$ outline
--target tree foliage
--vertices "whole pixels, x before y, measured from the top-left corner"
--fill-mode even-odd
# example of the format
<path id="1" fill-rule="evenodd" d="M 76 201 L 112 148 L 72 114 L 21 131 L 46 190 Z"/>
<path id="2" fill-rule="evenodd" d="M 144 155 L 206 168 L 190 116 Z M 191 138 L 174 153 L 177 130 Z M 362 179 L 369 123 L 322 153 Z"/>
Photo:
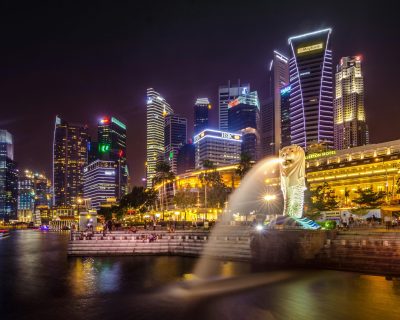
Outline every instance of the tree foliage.
<path id="1" fill-rule="evenodd" d="M 222 180 L 220 173 L 216 170 L 216 166 L 214 165 L 212 161 L 206 160 L 203 163 L 203 167 L 206 171 L 199 175 L 199 179 L 204 187 L 205 203 L 205 207 L 222 207 L 227 200 L 228 195 L 231 189 L 227 187 Z"/>
<path id="2" fill-rule="evenodd" d="M 315 190 L 311 191 L 311 201 L 310 205 L 311 207 L 311 211 L 325 211 L 332 210 L 338 208 L 338 202 L 334 192 L 331 188 L 327 182 L 326 182 L 322 185 L 318 186 Z"/>
<path id="3" fill-rule="evenodd" d="M 196 192 L 192 192 L 188 186 L 187 187 L 183 189 L 176 192 L 174 198 L 174 202 L 177 206 L 179 208 L 185 210 L 188 208 L 194 207 L 196 205 L 197 201 L 197 194 Z"/>
<path id="4" fill-rule="evenodd" d="M 384 201 L 383 199 L 386 195 L 386 193 L 382 191 L 374 192 L 371 186 L 370 188 L 364 189 L 359 188 L 356 192 L 358 195 L 358 197 L 352 200 L 354 201 L 352 202 L 356 203 L 362 207 L 371 207 L 371 208 L 380 206 Z"/>
<path id="5" fill-rule="evenodd" d="M 152 189 L 146 189 L 140 186 L 134 186 L 131 192 L 121 198 L 119 208 L 125 212 L 130 209 L 137 211 L 138 213 L 142 213 L 146 211 L 149 206 L 153 205 L 157 197 L 157 193 Z"/>
<path id="6" fill-rule="evenodd" d="M 251 155 L 246 152 L 242 152 L 240 156 L 240 161 L 237 169 L 236 170 L 236 174 L 242 179 L 251 168 L 252 166 L 251 159 L 252 161 Z"/>

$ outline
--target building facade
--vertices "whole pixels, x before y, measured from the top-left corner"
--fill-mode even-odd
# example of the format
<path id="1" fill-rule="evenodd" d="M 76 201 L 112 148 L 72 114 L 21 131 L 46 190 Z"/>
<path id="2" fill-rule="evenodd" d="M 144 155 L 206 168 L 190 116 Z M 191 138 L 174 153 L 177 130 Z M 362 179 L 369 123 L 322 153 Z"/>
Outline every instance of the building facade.
<path id="1" fill-rule="evenodd" d="M 197 98 L 197 99 L 194 106 L 194 135 L 196 135 L 202 131 L 208 128 L 209 128 L 209 110 L 211 109 L 211 105 L 208 98 Z"/>
<path id="2" fill-rule="evenodd" d="M 114 161 L 97 160 L 87 165 L 84 169 L 84 196 L 85 200 L 90 200 L 91 207 L 97 210 L 100 208 L 101 204 L 105 203 L 111 200 L 115 202 L 117 198 L 118 194 L 118 187 L 116 178 L 115 178 L 118 173 L 118 164 Z"/>
<path id="3" fill-rule="evenodd" d="M 340 63 L 337 67 L 335 79 L 334 120 L 334 135 L 335 149 L 338 150 L 350 148 L 365 145 L 369 143 L 368 130 L 365 113 L 364 104 L 364 83 L 361 63 L 362 65 L 361 56 L 355 56 L 353 57 L 345 57 L 341 58 Z"/>
<path id="4" fill-rule="evenodd" d="M 207 160 L 212 162 L 216 167 L 237 163 L 240 161 L 240 157 L 242 140 L 242 135 L 238 133 L 232 133 L 209 129 L 203 131 L 194 137 L 195 153 L 195 168 L 198 169 L 202 168 L 205 161 Z"/>
<path id="5" fill-rule="evenodd" d="M 269 103 L 263 104 L 264 107 L 261 111 L 264 124 L 263 125 L 263 129 L 261 134 L 262 138 L 263 154 L 265 156 L 277 155 L 279 151 L 281 143 L 281 97 L 280 90 L 289 84 L 289 58 L 278 51 L 274 50 L 272 59 L 269 66 L 269 90 L 268 94 L 269 98 Z"/>
<path id="6" fill-rule="evenodd" d="M 98 128 L 98 139 L 97 146 L 99 159 L 106 161 L 114 161 L 116 165 L 115 183 L 116 185 L 116 196 L 118 200 L 123 196 L 128 193 L 128 178 L 129 174 L 128 170 L 126 154 L 126 145 L 127 127 L 123 122 L 114 117 L 106 116 L 99 121 Z"/>
<path id="7" fill-rule="evenodd" d="M 161 95 L 152 88 L 147 88 L 147 116 L 146 149 L 146 175 L 147 187 L 152 187 L 153 183 L 153 179 L 156 173 L 156 168 L 157 160 L 160 155 L 163 157 L 164 153 L 164 128 L 165 122 L 164 118 L 169 114 L 173 114 L 173 110 L 171 107 Z"/>
<path id="8" fill-rule="evenodd" d="M 0 219 L 4 220 L 17 219 L 18 186 L 18 172 L 16 164 L 14 160 L 14 155 L 13 136 L 6 130 L 0 130 Z"/>
<path id="9" fill-rule="evenodd" d="M 360 188 L 365 189 L 371 188 L 375 192 L 381 191 L 385 193 L 385 202 L 389 204 L 399 200 L 400 192 L 400 140 L 396 140 L 382 143 L 374 144 L 340 150 L 330 150 L 325 152 L 308 154 L 306 157 L 306 177 L 311 190 L 315 190 L 317 187 L 327 183 L 334 192 L 342 207 L 348 206 L 352 206 L 352 201 L 357 195 L 356 191 Z"/>
<path id="10" fill-rule="evenodd" d="M 333 117 L 333 94 L 332 71 L 332 56 L 330 36 L 332 29 L 325 29 L 301 35 L 288 38 L 291 51 L 289 66 L 291 91 L 290 95 L 291 123 L 291 137 L 292 143 L 299 145 L 306 149 L 310 144 L 320 143 L 325 144 L 332 149 L 334 142 Z"/>
<path id="11" fill-rule="evenodd" d="M 88 138 L 87 127 L 80 125 L 72 125 L 56 116 L 54 133 L 53 150 L 53 204 L 56 206 L 71 206 L 77 204 L 77 200 L 83 196 L 83 168 L 87 165 L 88 153 L 87 148 Z"/>
<path id="12" fill-rule="evenodd" d="M 244 95 L 250 92 L 250 84 L 246 83 L 242 85 L 239 79 L 238 82 L 235 86 L 228 80 L 228 85 L 224 85 L 219 87 L 218 95 L 219 99 L 219 129 L 222 131 L 228 131 L 228 103 L 235 99 L 240 95 Z"/>
<path id="13" fill-rule="evenodd" d="M 184 173 L 195 169 L 195 145 L 192 143 L 187 143 L 179 149 L 177 157 L 177 174 L 182 174 Z"/>
<path id="14" fill-rule="evenodd" d="M 260 105 L 257 92 L 257 91 L 242 95 L 228 103 L 228 128 L 229 132 L 242 133 L 242 152 L 246 152 L 250 156 L 252 160 L 258 160 L 260 156 L 260 137 L 258 129 L 260 125 Z"/>
<path id="15" fill-rule="evenodd" d="M 187 119 L 174 114 L 172 115 L 168 115 L 165 117 L 164 138 L 164 142 L 165 152 L 164 159 L 170 166 L 173 173 L 177 174 L 177 158 L 179 150 L 187 141 Z"/>
<path id="16" fill-rule="evenodd" d="M 280 148 L 282 148 L 288 146 L 292 144 L 291 139 L 291 131 L 290 108 L 290 100 L 291 86 L 287 85 L 280 90 L 281 99 L 280 100 L 280 110 L 281 114 L 280 116 L 281 124 L 280 126 L 281 130 L 280 137 L 281 135 L 280 142 Z"/>

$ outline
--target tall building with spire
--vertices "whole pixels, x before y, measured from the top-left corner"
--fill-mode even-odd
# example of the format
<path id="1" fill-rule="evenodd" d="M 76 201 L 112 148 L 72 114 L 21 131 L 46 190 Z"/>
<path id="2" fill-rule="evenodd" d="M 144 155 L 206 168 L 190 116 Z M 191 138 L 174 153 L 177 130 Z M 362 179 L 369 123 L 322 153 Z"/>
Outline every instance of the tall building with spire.
<path id="1" fill-rule="evenodd" d="M 279 91 L 289 83 L 289 58 L 274 49 L 272 60 L 269 65 L 268 79 L 269 85 L 268 100 L 261 104 L 261 143 L 263 156 L 268 156 L 278 154 L 281 144 L 281 95 Z"/>
<path id="2" fill-rule="evenodd" d="M 88 157 L 88 135 L 86 126 L 68 123 L 57 116 L 55 122 L 53 148 L 53 204 L 57 206 L 70 206 L 77 205 L 79 199 L 83 197 L 83 168 L 87 165 Z"/>
<path id="3" fill-rule="evenodd" d="M 291 91 L 290 92 L 290 105 L 291 139 L 292 143 L 299 145 L 305 149 L 314 144 L 323 144 L 329 148 L 333 148 L 334 142 L 333 115 L 333 93 L 331 35 L 331 28 L 291 37 L 287 40 L 290 46 L 291 52 L 289 64 L 289 71 Z"/>
<path id="4" fill-rule="evenodd" d="M 146 131 L 146 175 L 147 187 L 152 187 L 152 181 L 156 173 L 157 158 L 164 157 L 165 148 L 164 147 L 164 135 L 165 117 L 169 114 L 173 114 L 173 109 L 161 95 L 152 88 L 147 88 L 147 117 L 146 122 L 147 126 Z"/>
<path id="5" fill-rule="evenodd" d="M 208 98 L 197 98 L 197 99 L 194 106 L 194 135 L 196 135 L 209 127 L 209 109 L 211 109 L 211 105 Z"/>
<path id="6" fill-rule="evenodd" d="M 335 149 L 340 150 L 365 145 L 369 143 L 369 138 L 364 106 L 364 80 L 362 72 L 362 61 L 361 56 L 354 56 L 352 57 L 342 57 L 337 67 L 335 79 L 336 81 L 334 105 L 334 135 Z"/>

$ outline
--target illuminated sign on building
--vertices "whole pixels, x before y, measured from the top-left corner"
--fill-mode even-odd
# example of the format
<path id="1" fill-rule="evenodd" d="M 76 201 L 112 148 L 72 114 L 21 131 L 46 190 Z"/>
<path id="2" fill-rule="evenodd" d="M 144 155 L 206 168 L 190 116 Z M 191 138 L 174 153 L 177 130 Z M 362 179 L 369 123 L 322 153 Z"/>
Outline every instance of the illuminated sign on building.
<path id="1" fill-rule="evenodd" d="M 281 95 L 286 95 L 284 94 L 290 93 L 291 89 L 291 86 L 289 85 L 285 87 L 283 87 L 280 91 Z"/>
<path id="2" fill-rule="evenodd" d="M 98 147 L 98 151 L 101 153 L 105 153 L 109 151 L 110 151 L 110 145 L 108 144 L 99 144 Z"/>
<path id="3" fill-rule="evenodd" d="M 306 155 L 306 160 L 308 160 L 322 157 L 336 155 L 336 151 L 334 150 L 331 150 L 327 151 L 318 153 L 314 153 Z"/>
<path id="4" fill-rule="evenodd" d="M 239 99 L 236 99 L 232 100 L 232 101 L 228 103 L 228 108 L 231 108 L 239 104 L 240 103 Z"/>
<path id="5" fill-rule="evenodd" d="M 317 43 L 319 44 L 309 45 L 311 46 L 302 47 L 297 49 L 297 54 L 307 53 L 313 51 L 323 49 L 323 43 Z"/>
<path id="6" fill-rule="evenodd" d="M 198 143 L 201 139 L 206 138 L 212 138 L 228 140 L 232 140 L 236 141 L 241 142 L 241 137 L 243 137 L 239 134 L 228 132 L 224 132 L 215 130 L 211 130 L 209 129 L 202 132 L 194 137 L 194 143 Z"/>

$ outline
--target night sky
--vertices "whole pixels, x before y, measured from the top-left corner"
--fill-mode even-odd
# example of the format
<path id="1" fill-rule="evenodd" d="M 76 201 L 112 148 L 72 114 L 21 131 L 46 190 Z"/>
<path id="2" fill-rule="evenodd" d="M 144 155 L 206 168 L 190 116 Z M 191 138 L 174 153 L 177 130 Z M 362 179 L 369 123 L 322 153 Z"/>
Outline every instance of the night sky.
<path id="1" fill-rule="evenodd" d="M 195 97 L 209 97 L 213 105 L 212 124 L 217 127 L 217 86 L 239 78 L 251 84 L 252 90 L 257 90 L 262 99 L 266 96 L 266 67 L 274 48 L 288 53 L 287 37 L 326 27 L 333 27 L 332 44 L 335 66 L 342 55 L 363 55 L 366 97 L 366 111 L 372 143 L 400 139 L 399 74 L 400 19 L 394 2 L 378 1 L 379 5 L 371 6 L 365 1 L 308 1 L 294 5 L 284 1 L 148 1 L 127 1 L 124 5 L 113 1 L 96 1 L 92 3 L 81 1 L 2 1 L 0 6 L 0 128 L 9 130 L 13 134 L 15 142 L 15 158 L 21 170 L 27 168 L 44 172 L 51 176 L 53 120 L 57 114 L 69 122 L 88 124 L 95 138 L 97 121 L 102 115 L 111 114 L 126 122 L 128 127 L 128 162 L 133 183 L 137 184 L 144 175 L 145 150 L 146 88 L 152 87 L 166 98 L 176 112 L 188 118 L 191 130 Z"/>

